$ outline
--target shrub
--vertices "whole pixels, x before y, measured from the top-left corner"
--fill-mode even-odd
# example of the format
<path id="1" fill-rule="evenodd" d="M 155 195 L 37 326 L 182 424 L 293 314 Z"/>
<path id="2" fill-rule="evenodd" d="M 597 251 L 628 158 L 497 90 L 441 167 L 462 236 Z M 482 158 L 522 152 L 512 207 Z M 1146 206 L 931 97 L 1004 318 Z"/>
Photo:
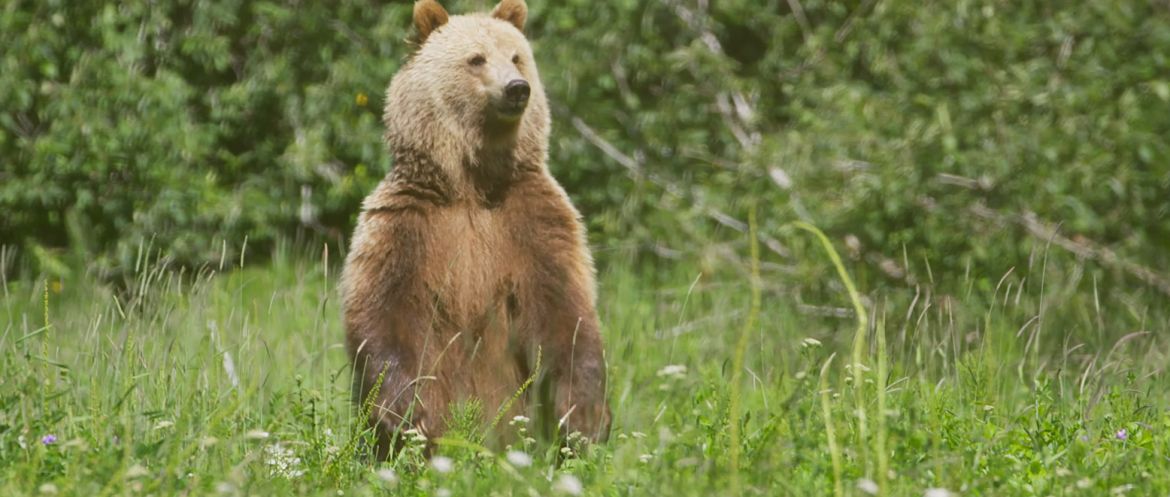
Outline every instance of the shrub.
<path id="1" fill-rule="evenodd" d="M 551 167 L 587 215 L 602 258 L 619 247 L 641 254 L 708 258 L 741 241 L 748 200 L 761 205 L 762 232 L 775 237 L 790 220 L 807 219 L 849 245 L 857 260 L 896 280 L 913 283 L 929 263 L 935 270 L 976 268 L 991 275 L 1028 261 L 1035 239 L 1051 239 L 1124 274 L 1170 264 L 1170 142 L 1170 12 L 1163 3 L 1089 1 L 1072 10 L 1032 3 L 785 0 L 700 2 L 685 0 L 595 2 L 531 2 L 529 30 L 555 112 Z M 120 6 L 70 2 L 13 2 L 0 12 L 0 28 L 10 40 L 0 59 L 0 158 L 0 232 L 5 243 L 51 248 L 72 246 L 105 269 L 125 268 L 147 242 L 183 264 L 237 256 L 245 237 L 255 254 L 282 238 L 324 239 L 343 246 L 362 198 L 391 166 L 380 140 L 383 89 L 408 52 L 409 5 L 346 0 L 325 5 L 275 2 L 159 2 Z M 788 262 L 804 253 L 799 242 L 771 243 L 770 257 Z M 453 12 L 487 7 L 486 2 L 456 2 Z"/>

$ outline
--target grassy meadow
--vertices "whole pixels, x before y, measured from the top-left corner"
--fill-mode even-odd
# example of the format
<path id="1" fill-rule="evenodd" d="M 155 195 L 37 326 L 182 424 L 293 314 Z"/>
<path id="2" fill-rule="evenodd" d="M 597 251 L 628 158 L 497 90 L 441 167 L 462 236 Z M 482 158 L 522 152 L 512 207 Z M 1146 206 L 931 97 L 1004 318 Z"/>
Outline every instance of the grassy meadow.
<path id="1" fill-rule="evenodd" d="M 472 405 L 453 410 L 457 425 L 431 462 L 421 457 L 417 444 L 386 464 L 375 464 L 361 455 L 365 433 L 350 402 L 336 288 L 337 254 L 288 255 L 284 249 L 262 267 L 230 262 L 192 274 L 141 262 L 133 282 L 120 289 L 86 280 L 5 276 L 0 311 L 0 495 L 452 495 L 680 495 L 1037 495 L 1167 495 L 1170 491 L 1170 415 L 1167 411 L 1166 299 L 1141 289 L 1107 292 L 1085 275 L 1084 263 L 1039 246 L 1034 265 L 1000 275 L 934 274 L 916 291 L 868 291 L 862 283 L 856 303 L 827 255 L 812 261 L 840 292 L 800 296 L 784 285 L 786 268 L 745 257 L 742 271 L 705 271 L 696 265 L 655 263 L 652 268 L 617 255 L 603 255 L 599 281 L 615 425 L 609 443 L 586 448 L 573 441 L 566 448 L 524 438 L 507 447 L 481 448 Z"/>

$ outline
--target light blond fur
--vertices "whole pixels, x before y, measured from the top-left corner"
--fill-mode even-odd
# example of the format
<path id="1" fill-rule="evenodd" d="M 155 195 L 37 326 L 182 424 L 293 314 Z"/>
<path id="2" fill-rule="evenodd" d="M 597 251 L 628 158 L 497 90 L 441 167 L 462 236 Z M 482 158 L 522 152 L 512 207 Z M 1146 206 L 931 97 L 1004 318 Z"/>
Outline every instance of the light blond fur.
<path id="1" fill-rule="evenodd" d="M 450 16 L 434 0 L 422 0 L 415 5 L 415 24 L 423 44 L 393 79 L 387 92 L 386 141 L 395 159 L 394 169 L 365 200 L 341 280 L 348 350 L 354 365 L 354 395 L 375 400 L 370 422 L 379 434 L 379 455 L 387 456 L 399 429 L 415 426 L 432 438 L 445 432 L 449 404 L 475 398 L 493 415 L 532 373 L 538 375 L 549 396 L 527 395 L 516 405 L 513 412 L 542 411 L 555 422 L 563 420 L 562 433 L 579 431 L 595 441 L 607 436 L 610 414 L 605 398 L 605 366 L 595 302 L 594 270 L 580 216 L 546 167 L 549 123 L 548 106 L 531 49 L 522 31 L 528 12 L 522 0 L 504 0 L 489 14 Z M 527 105 L 518 117 L 494 112 L 509 81 L 526 80 L 532 90 Z M 546 367 L 533 372 L 538 349 Z"/>

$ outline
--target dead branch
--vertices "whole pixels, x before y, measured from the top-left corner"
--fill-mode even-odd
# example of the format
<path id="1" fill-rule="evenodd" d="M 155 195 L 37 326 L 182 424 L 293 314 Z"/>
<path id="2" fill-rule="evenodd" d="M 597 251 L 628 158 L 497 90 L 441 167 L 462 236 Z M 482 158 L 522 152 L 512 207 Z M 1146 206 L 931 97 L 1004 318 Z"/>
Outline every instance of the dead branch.
<path id="1" fill-rule="evenodd" d="M 602 137 L 580 118 L 572 115 L 571 122 L 580 135 L 610 158 L 627 169 L 629 176 L 636 180 L 648 181 L 674 196 L 691 202 L 699 212 L 721 225 L 742 233 L 748 232 L 748 224 L 706 203 L 701 193 L 693 190 L 687 190 L 659 175 L 645 171 L 640 161 L 624 153 Z M 790 251 L 776 239 L 761 235 L 759 240 L 773 252 L 785 258 L 790 256 Z"/>
<path id="2" fill-rule="evenodd" d="M 745 151 L 751 152 L 760 142 L 762 137 L 752 124 L 755 112 L 746 96 L 737 90 L 719 92 L 715 96 L 715 104 L 726 126 Z M 665 0 L 664 3 L 673 9 L 676 15 L 693 31 L 697 34 L 699 39 L 709 52 L 721 58 L 728 58 L 716 36 L 707 26 L 707 0 L 698 1 L 698 12 L 689 8 L 679 1 Z M 701 78 L 702 74 L 695 74 Z"/>
<path id="3" fill-rule="evenodd" d="M 967 210 L 980 218 L 1000 224 L 1013 224 L 1023 227 L 1030 235 L 1041 240 L 1048 241 L 1082 259 L 1093 260 L 1107 267 L 1119 270 L 1153 287 L 1164 294 L 1170 295 L 1170 279 L 1156 271 L 1123 258 L 1111 249 L 1091 240 L 1078 236 L 1075 240 L 1060 234 L 1058 226 L 1042 221 L 1036 213 L 1028 211 L 1018 215 L 1004 214 L 996 211 L 979 202 Z"/>

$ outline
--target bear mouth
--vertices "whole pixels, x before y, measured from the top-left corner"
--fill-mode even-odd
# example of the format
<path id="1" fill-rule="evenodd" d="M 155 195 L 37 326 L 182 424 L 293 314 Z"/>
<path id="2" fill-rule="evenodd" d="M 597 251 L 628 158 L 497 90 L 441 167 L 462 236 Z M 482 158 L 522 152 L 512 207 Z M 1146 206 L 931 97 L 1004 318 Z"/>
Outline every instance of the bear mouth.
<path id="1" fill-rule="evenodd" d="M 495 114 L 500 120 L 509 122 L 518 120 L 522 115 L 526 109 L 527 105 L 527 99 L 504 99 L 495 106 Z"/>

